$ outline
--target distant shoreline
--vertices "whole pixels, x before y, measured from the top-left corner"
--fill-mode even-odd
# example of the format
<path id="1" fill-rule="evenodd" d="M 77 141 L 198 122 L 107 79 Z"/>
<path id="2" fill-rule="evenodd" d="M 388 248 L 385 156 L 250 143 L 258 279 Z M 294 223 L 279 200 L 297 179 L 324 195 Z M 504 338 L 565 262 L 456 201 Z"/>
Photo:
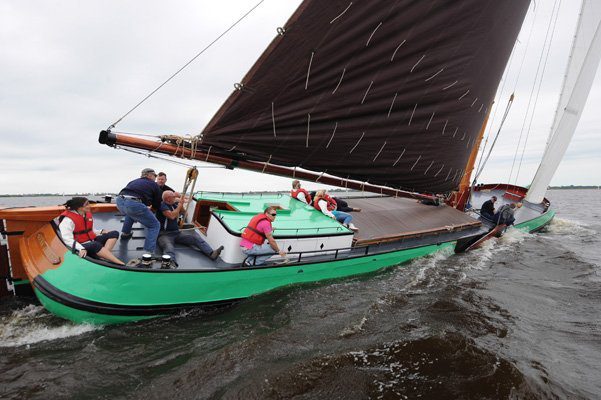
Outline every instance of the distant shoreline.
<path id="1" fill-rule="evenodd" d="M 102 197 L 106 195 L 116 196 L 112 193 L 77 193 L 73 194 L 57 193 L 33 193 L 31 194 L 0 194 L 0 198 L 9 197 L 46 197 L 55 196 L 62 197 L 85 196 L 91 196 Z M 582 189 L 600 189 L 601 186 L 597 185 L 583 186 L 569 185 L 567 186 L 550 186 L 548 190 L 559 190 Z M 330 192 L 338 192 L 338 190 L 330 190 Z M 339 190 L 344 192 L 344 189 Z M 274 191 L 277 192 L 282 192 L 280 191 Z"/>
<path id="2" fill-rule="evenodd" d="M 555 190 L 574 189 L 599 189 L 600 187 L 599 185 L 587 186 L 578 186 L 570 185 L 568 186 L 553 186 L 549 187 L 549 190 Z"/>

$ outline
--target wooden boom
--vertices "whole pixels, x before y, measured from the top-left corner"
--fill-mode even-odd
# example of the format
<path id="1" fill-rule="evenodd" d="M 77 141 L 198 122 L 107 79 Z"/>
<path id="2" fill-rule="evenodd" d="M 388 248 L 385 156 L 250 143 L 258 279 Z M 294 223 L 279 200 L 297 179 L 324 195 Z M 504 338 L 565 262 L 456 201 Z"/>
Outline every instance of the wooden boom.
<path id="1" fill-rule="evenodd" d="M 178 146 L 164 141 L 154 141 L 108 131 L 101 131 L 99 137 L 99 143 L 114 147 L 119 146 L 139 149 L 180 158 L 191 159 L 222 165 L 231 169 L 238 168 L 275 175 L 310 181 L 380 194 L 400 197 L 434 201 L 435 196 L 400 190 L 392 188 L 335 177 L 304 170 L 300 171 L 293 168 L 256 161 L 242 159 L 238 160 L 221 154 L 213 154 L 202 149 L 193 150 L 182 145 Z"/>

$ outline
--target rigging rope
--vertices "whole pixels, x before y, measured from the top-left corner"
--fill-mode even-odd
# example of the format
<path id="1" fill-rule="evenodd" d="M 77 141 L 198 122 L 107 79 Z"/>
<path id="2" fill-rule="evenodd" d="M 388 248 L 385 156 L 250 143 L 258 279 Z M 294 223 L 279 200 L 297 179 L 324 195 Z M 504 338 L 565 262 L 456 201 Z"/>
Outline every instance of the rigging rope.
<path id="1" fill-rule="evenodd" d="M 498 138 L 505 121 L 508 115 L 510 109 L 513 103 L 514 97 L 513 92 L 509 100 L 498 130 L 492 143 L 488 153 L 485 158 L 480 169 L 477 172 L 474 178 L 473 185 L 474 185 L 484 168 L 493 150 Z"/>
<path id="2" fill-rule="evenodd" d="M 492 131 L 499 107 L 495 104 L 494 112 L 490 123 L 488 127 L 488 131 L 485 140 L 484 145 L 480 153 L 478 163 L 475 171 L 479 171 L 486 151 L 489 140 Z M 502 84 L 501 89 L 499 93 L 499 98 L 502 98 L 507 80 L 507 75 L 509 75 L 509 71 L 511 68 L 513 57 L 515 53 L 515 46 L 510 56 L 509 62 L 505 72 L 505 76 L 502 80 Z M 471 186 L 474 186 L 476 182 L 475 178 Z"/>
<path id="3" fill-rule="evenodd" d="M 511 184 L 512 180 L 513 172 L 521 144 L 525 126 L 530 112 L 532 100 L 537 83 L 539 79 L 539 73 L 543 59 L 545 54 L 545 50 L 547 43 L 549 39 L 549 33 L 553 24 L 549 22 L 547 29 L 544 40 L 543 47 L 540 54 L 536 71 L 533 84 L 531 89 L 524 119 L 522 124 L 518 141 L 514 155 L 510 172 L 509 177 L 507 182 Z M 553 8 L 551 15 L 552 20 L 556 10 L 558 0 L 555 0 Z M 532 114 L 533 116 L 536 106 L 536 102 L 538 99 L 538 94 L 532 109 Z M 517 183 L 517 173 L 514 182 L 514 184 Z M 542 74 L 540 78 L 542 80 Z M 550 48 L 550 42 L 549 45 Z"/>
<path id="4" fill-rule="evenodd" d="M 559 13 L 559 10 L 561 6 L 561 0 L 556 0 L 557 8 L 554 21 L 553 26 L 546 53 L 540 80 L 539 82 L 536 96 L 532 114 L 531 115 L 527 132 L 521 155 L 520 160 L 516 174 L 515 180 L 516 184 L 520 173 L 523 160 L 532 124 L 542 84 L 546 70 L 547 65 L 551 46 L 554 36 Z M 553 19 L 553 13 L 551 17 Z M 544 46 L 543 51 L 544 53 Z"/>
<path id="5" fill-rule="evenodd" d="M 162 83 L 139 102 L 116 121 L 108 127 L 109 131 L 147 100 L 182 71 L 193 62 L 214 44 L 224 36 L 231 30 L 239 23 L 251 13 L 261 4 L 266 0 L 261 0 L 254 6 L 235 22 L 226 30 L 204 48 L 172 75 L 168 79 Z"/>
<path id="6" fill-rule="evenodd" d="M 514 86 L 513 92 L 511 96 L 506 110 L 491 148 L 487 156 L 485 157 L 487 145 L 489 141 L 490 135 L 493 130 L 494 122 L 496 118 L 499 107 L 495 105 L 495 110 L 493 114 L 483 148 L 480 155 L 476 169 L 477 172 L 472 182 L 472 189 L 477 182 L 477 180 L 490 156 L 493 147 L 496 142 L 500 132 L 500 130 L 506 118 L 508 112 L 508 108 L 513 100 L 514 95 L 523 67 L 525 58 L 531 38 L 536 18 L 536 1 L 533 4 L 533 16 L 526 47 L 519 67 L 517 77 Z M 504 91 L 507 81 L 509 81 L 509 71 L 513 62 L 516 48 L 514 45 L 505 73 L 505 77 L 502 81 L 501 91 L 499 93 L 499 98 L 503 98 Z M 473 189 L 470 194 L 473 192 Z"/>
<path id="7" fill-rule="evenodd" d="M 120 146 L 115 146 L 115 150 L 116 149 L 124 150 L 129 152 L 148 157 L 170 162 L 176 164 L 192 168 L 193 167 L 200 169 L 201 168 L 207 169 L 214 168 L 225 169 L 225 166 L 214 165 L 202 166 L 183 162 L 174 160 L 170 158 L 162 157 L 154 155 L 150 152 L 146 152 L 135 150 L 128 148 Z"/>

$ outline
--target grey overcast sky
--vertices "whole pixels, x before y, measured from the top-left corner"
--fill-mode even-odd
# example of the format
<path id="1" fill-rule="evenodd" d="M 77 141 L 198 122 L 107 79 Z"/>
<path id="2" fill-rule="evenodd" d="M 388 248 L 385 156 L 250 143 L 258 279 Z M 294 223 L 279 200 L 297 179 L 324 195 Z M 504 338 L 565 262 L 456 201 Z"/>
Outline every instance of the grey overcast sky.
<path id="1" fill-rule="evenodd" d="M 184 167 L 101 146 L 97 142 L 98 132 L 112 123 L 252 7 L 257 1 L 230 0 L 222 2 L 194 1 L 57 0 L 33 1 L 3 0 L 0 4 L 0 167 L 2 175 L 0 194 L 52 192 L 116 192 L 147 166 L 167 172 L 170 183 L 177 187 L 183 183 Z M 117 130 L 128 132 L 198 134 L 274 36 L 301 1 L 297 0 L 265 0 L 260 7 L 180 75 L 121 123 Z M 531 6 L 507 73 L 506 89 L 496 102 L 504 107 L 511 90 L 516 87 L 516 100 L 489 164 L 480 180 L 484 182 L 507 182 L 516 148 L 554 0 L 536 0 L 536 10 Z M 523 162 L 517 183 L 525 185 L 530 182 L 540 159 L 554 114 L 579 9 L 579 1 L 562 1 L 558 22 Z M 601 185 L 601 112 L 601 81 L 597 78 L 573 141 L 551 184 Z M 202 189 L 231 191 L 288 189 L 290 180 L 249 172 L 218 169 L 202 169 Z M 517 86 L 516 79 L 523 54 L 527 54 Z M 526 52 L 527 35 L 533 23 L 534 33 Z M 320 185 L 306 183 L 307 187 L 314 188 Z M 497 114 L 493 129 L 500 118 Z"/>

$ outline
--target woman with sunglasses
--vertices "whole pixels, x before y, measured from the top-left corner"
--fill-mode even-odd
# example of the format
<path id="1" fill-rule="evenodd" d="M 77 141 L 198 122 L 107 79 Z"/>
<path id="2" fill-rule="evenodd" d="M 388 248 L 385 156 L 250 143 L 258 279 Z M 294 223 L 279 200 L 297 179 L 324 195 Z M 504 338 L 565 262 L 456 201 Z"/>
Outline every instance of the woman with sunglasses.
<path id="1" fill-rule="evenodd" d="M 275 219 L 277 215 L 277 209 L 274 207 L 269 207 L 262 213 L 254 216 L 242 233 L 241 250 L 247 256 L 246 263 L 247 266 L 256 266 L 264 264 L 270 257 L 277 253 L 282 257 L 286 257 L 286 252 L 280 250 L 273 236 L 273 232 L 272 223 Z"/>

